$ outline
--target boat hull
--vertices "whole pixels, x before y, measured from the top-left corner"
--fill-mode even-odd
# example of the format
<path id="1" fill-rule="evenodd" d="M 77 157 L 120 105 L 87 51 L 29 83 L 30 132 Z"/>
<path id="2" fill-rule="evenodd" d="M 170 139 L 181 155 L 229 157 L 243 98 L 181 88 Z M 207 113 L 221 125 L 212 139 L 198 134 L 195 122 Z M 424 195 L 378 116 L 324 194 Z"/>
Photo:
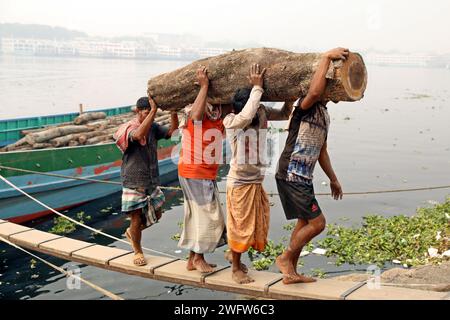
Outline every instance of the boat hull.
<path id="1" fill-rule="evenodd" d="M 113 144 L 94 147 L 78 147 L 40 151 L 17 152 L 5 154 L 0 157 L 0 164 L 6 166 L 44 172 L 44 173 L 106 181 L 120 182 L 121 154 Z M 53 209 L 65 210 L 90 201 L 116 193 L 121 190 L 121 185 L 72 179 L 38 174 L 23 173 L 11 170 L 1 170 L 0 173 L 15 185 Z M 52 213 L 51 211 L 0 181 L 0 219 L 20 223 L 26 222 Z M 158 151 L 160 178 L 162 185 L 178 180 L 177 168 L 178 156 L 171 157 L 173 146 L 169 141 L 163 141 Z M 65 160 L 73 158 L 72 162 Z M 38 169 L 35 164 L 39 164 Z"/>

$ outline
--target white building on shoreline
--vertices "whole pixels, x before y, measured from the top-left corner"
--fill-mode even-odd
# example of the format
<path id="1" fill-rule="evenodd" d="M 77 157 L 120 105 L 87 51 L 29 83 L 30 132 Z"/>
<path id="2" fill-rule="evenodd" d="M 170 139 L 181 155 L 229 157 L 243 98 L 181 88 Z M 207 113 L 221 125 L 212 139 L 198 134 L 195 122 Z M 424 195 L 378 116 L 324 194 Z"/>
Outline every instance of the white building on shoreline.
<path id="1" fill-rule="evenodd" d="M 225 53 L 227 50 L 220 48 L 186 47 L 176 47 L 168 45 L 155 43 L 151 40 L 133 41 L 124 40 L 120 41 L 90 38 L 82 38 L 66 41 L 49 40 L 39 39 L 11 38 L 2 38 L 0 44 L 1 52 L 5 54 L 41 56 L 75 56 L 86 57 L 109 58 L 142 59 L 168 59 L 181 60 L 186 59 L 190 60 L 202 58 Z"/>

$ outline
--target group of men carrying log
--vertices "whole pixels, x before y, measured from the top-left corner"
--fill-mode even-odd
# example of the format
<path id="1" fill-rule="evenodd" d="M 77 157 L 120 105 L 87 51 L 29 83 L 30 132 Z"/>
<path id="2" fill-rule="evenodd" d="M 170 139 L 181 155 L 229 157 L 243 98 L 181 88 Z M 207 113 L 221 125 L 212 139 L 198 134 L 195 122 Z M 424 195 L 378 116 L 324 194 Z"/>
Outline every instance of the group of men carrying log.
<path id="1" fill-rule="evenodd" d="M 203 256 L 226 244 L 230 247 L 225 256 L 232 264 L 232 277 L 239 285 L 255 281 L 248 275 L 248 269 L 241 261 L 241 255 L 251 247 L 259 251 L 263 251 L 267 241 L 270 217 L 269 201 L 262 185 L 266 164 L 264 160 L 267 121 L 290 120 L 287 140 L 279 161 L 275 178 L 282 205 L 287 219 L 298 219 L 288 247 L 275 261 L 282 274 L 284 284 L 316 281 L 297 272 L 298 260 L 303 247 L 325 229 L 325 218 L 316 200 L 312 181 L 314 168 L 317 160 L 330 180 L 331 192 L 334 199 L 341 199 L 343 194 L 340 184 L 333 170 L 327 150 L 327 137 L 330 120 L 323 95 L 327 82 L 326 74 L 332 60 L 345 60 L 349 53 L 348 49 L 336 48 L 323 54 L 313 76 L 306 96 L 300 98 L 294 108 L 295 101 L 286 101 L 281 109 L 267 107 L 260 103 L 264 90 L 264 77 L 266 70 L 258 64 L 251 64 L 248 79 L 252 87 L 237 89 L 232 104 L 209 104 L 208 99 L 209 79 L 206 67 L 198 68 L 196 76 L 200 88 L 194 102 L 183 109 L 183 115 L 179 122 L 177 113 L 172 111 L 170 129 L 156 124 L 154 120 L 158 106 L 151 96 L 140 98 L 136 104 L 136 118 L 121 126 L 115 134 L 116 143 L 123 152 L 123 161 L 121 171 L 123 185 L 122 211 L 130 215 L 131 222 L 126 234 L 135 251 L 134 263 L 140 267 L 146 264 L 141 245 L 142 230 L 161 219 L 161 209 L 165 199 L 160 187 L 157 154 L 157 140 L 169 138 L 179 128 L 182 134 L 181 151 L 178 166 L 179 181 L 184 195 L 184 218 L 183 229 L 178 246 L 190 251 L 186 269 L 208 273 L 214 271 L 215 265 L 207 262 Z M 221 147 L 224 133 L 229 141 L 231 148 L 230 169 L 227 178 L 227 193 L 226 200 L 227 216 L 226 223 L 220 202 L 216 179 L 222 156 Z"/>

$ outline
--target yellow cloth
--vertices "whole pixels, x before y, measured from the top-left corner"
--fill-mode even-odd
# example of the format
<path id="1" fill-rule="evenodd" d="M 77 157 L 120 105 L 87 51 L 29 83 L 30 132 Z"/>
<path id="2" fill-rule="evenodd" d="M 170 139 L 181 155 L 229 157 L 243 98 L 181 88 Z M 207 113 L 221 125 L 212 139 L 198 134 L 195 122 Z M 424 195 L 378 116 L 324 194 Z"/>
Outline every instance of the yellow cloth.
<path id="1" fill-rule="evenodd" d="M 235 252 L 243 253 L 251 247 L 259 251 L 263 251 L 267 242 L 270 214 L 269 202 L 268 197 L 261 183 L 255 184 L 247 184 L 236 186 L 229 186 L 227 189 L 227 228 L 228 244 L 231 250 Z"/>

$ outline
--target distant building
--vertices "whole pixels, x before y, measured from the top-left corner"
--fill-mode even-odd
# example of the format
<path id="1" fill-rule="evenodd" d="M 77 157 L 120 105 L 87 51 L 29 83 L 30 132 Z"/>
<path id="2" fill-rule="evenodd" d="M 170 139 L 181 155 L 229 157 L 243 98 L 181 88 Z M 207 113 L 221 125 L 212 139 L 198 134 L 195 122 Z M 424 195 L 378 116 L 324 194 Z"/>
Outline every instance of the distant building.
<path id="1" fill-rule="evenodd" d="M 62 41 L 35 39 L 9 38 L 1 38 L 0 47 L 4 54 L 26 55 L 57 56 L 76 56 L 87 57 L 110 58 L 145 59 L 160 59 L 193 60 L 226 53 L 226 50 L 221 48 L 206 48 L 181 45 L 177 46 L 165 44 L 155 43 L 159 38 L 155 36 L 148 36 L 147 39 L 132 41 L 127 40 L 119 41 L 90 38 L 81 38 L 69 41 Z M 165 34 L 163 37 L 165 43 L 173 41 L 177 37 L 171 37 Z"/>
<path id="2" fill-rule="evenodd" d="M 149 33 L 140 38 L 103 39 L 84 37 L 71 40 L 53 40 L 22 38 L 0 38 L 0 51 L 5 54 L 45 56 L 72 56 L 106 58 L 145 59 L 186 60 L 190 61 L 223 54 L 230 50 L 218 47 L 203 47 L 200 38 L 191 36 Z M 393 66 L 450 68 L 450 55 L 413 54 L 368 52 L 363 56 L 367 64 Z"/>

